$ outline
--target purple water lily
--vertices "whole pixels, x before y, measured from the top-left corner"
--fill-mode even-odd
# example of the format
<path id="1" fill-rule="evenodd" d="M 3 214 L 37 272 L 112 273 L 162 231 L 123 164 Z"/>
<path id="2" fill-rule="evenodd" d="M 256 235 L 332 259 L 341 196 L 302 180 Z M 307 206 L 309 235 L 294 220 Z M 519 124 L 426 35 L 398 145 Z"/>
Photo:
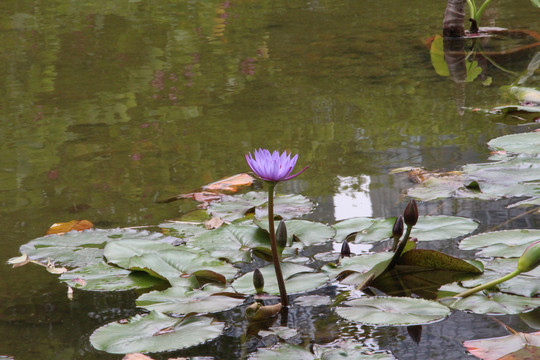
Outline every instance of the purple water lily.
<path id="1" fill-rule="evenodd" d="M 263 180 L 272 182 L 276 182 L 289 180 L 297 176 L 309 167 L 307 166 L 297 173 L 292 175 L 290 175 L 298 159 L 298 154 L 291 158 L 291 154 L 289 154 L 285 151 L 280 155 L 278 151 L 271 152 L 266 149 L 259 149 L 254 151 L 254 156 L 250 153 L 245 155 L 247 163 L 256 175 Z"/>

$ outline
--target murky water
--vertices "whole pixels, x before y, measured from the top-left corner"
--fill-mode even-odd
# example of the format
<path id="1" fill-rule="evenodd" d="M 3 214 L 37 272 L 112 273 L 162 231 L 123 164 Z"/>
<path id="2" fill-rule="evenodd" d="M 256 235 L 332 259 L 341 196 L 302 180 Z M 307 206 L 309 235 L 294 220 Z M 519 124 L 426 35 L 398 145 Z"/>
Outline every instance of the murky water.
<path id="1" fill-rule="evenodd" d="M 435 73 L 424 40 L 440 32 L 445 2 L 406 1 L 223 1 L 37 1 L 1 1 L 0 6 L 0 151 L 0 261 L 16 256 L 20 245 L 43 234 L 52 223 L 85 218 L 104 228 L 158 224 L 195 208 L 191 202 L 160 204 L 156 201 L 193 190 L 206 183 L 247 170 L 243 154 L 257 147 L 286 149 L 300 154 L 299 166 L 309 164 L 311 168 L 299 179 L 279 186 L 281 192 L 298 192 L 316 199 L 321 205 L 311 217 L 328 222 L 355 216 L 393 216 L 404 207 L 399 195 L 412 184 L 402 177 L 388 174 L 390 169 L 405 166 L 453 170 L 467 163 L 484 161 L 490 153 L 484 143 L 498 135 L 528 130 L 527 121 L 468 112 L 458 114 L 457 105 L 486 108 L 503 103 L 500 87 L 511 83 L 516 76 L 491 66 L 483 74 L 492 78 L 489 87 L 476 80 L 458 90 L 452 81 Z M 101 324 L 136 313 L 133 294 L 77 293 L 74 301 L 67 300 L 64 286 L 40 268 L 28 266 L 14 270 L 6 265 L 0 266 L 0 354 L 22 359 L 121 359 L 94 351 L 87 341 L 90 333 Z M 505 330 L 485 316 L 458 314 L 451 320 L 425 327 L 422 342 L 417 346 L 402 328 L 348 327 L 345 331 L 334 315 L 297 312 L 292 314 L 291 324 L 302 327 L 305 319 L 317 317 L 316 328 L 303 331 L 305 341 L 330 342 L 340 337 L 362 339 L 376 348 L 391 350 L 401 359 L 465 358 L 462 340 L 505 334 Z M 443 201 L 421 204 L 421 212 L 471 216 L 481 221 L 483 230 L 519 214 L 504 208 L 505 202 Z M 539 30 L 539 11 L 524 0 L 495 3 L 486 25 Z M 219 341 L 178 353 L 183 356 L 196 354 L 235 359 L 239 348 L 259 346 L 255 341 L 241 346 L 239 337 L 243 329 L 232 326 Z M 535 52 L 531 50 L 498 61 L 508 70 L 521 73 Z M 522 217 L 507 227 L 540 227 L 539 217 Z M 517 329 L 529 329 L 515 316 L 503 320 Z"/>

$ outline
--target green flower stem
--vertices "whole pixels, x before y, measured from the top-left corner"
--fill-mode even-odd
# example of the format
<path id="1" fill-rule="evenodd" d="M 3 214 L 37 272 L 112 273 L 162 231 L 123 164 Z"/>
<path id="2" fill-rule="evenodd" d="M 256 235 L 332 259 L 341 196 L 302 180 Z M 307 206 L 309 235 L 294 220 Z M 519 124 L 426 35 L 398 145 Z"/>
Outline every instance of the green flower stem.
<path id="1" fill-rule="evenodd" d="M 275 182 L 268 182 L 269 186 L 268 201 L 268 212 L 269 230 L 270 240 L 273 262 L 280 294 L 281 303 L 284 307 L 288 306 L 288 298 L 283 277 L 280 262 L 280 257 L 278 252 L 276 240 L 275 236 L 274 215 L 274 189 L 277 183 Z"/>
<path id="2" fill-rule="evenodd" d="M 455 297 L 464 298 L 476 293 L 485 289 L 487 289 L 506 281 L 520 274 L 521 272 L 518 268 L 511 273 L 502 277 L 489 282 L 485 284 L 479 285 L 473 288 L 456 295 L 452 296 Z"/>
<path id="3" fill-rule="evenodd" d="M 410 234 L 412 230 L 412 226 L 407 226 L 407 227 L 405 235 L 394 254 L 390 263 L 387 268 L 387 270 L 391 270 L 395 265 L 397 261 L 401 255 L 405 247 L 408 240 L 409 240 Z"/>

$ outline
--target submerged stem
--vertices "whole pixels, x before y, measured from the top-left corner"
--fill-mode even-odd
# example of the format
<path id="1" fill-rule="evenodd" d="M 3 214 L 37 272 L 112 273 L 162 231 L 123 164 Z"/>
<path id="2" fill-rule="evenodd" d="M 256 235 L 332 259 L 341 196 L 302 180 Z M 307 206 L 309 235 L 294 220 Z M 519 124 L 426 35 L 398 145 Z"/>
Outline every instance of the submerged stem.
<path id="1" fill-rule="evenodd" d="M 269 231 L 271 248 L 274 267 L 279 290 L 280 293 L 281 303 L 284 306 L 288 306 L 288 298 L 283 277 L 280 262 L 280 257 L 278 253 L 277 245 L 275 236 L 274 215 L 274 189 L 277 183 L 275 182 L 268 182 L 269 186 L 268 201 L 268 211 Z"/>
<path id="2" fill-rule="evenodd" d="M 517 269 L 513 271 L 513 272 L 502 277 L 491 281 L 485 284 L 479 285 L 473 288 L 456 295 L 454 295 L 454 297 L 463 298 L 467 297 L 476 293 L 477 292 L 487 289 L 506 281 L 520 274 L 522 272 L 518 269 Z"/>

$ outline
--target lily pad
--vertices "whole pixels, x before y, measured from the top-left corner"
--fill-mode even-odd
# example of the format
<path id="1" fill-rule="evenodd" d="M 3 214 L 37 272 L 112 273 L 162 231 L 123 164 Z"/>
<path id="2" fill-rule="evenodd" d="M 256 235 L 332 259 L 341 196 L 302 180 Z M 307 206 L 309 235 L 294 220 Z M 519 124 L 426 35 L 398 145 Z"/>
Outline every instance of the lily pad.
<path id="1" fill-rule="evenodd" d="M 448 306 L 454 309 L 473 312 L 479 314 L 506 315 L 518 314 L 532 310 L 540 306 L 540 298 L 532 298 L 495 292 L 488 292 L 488 297 L 482 293 L 477 293 L 461 299 L 445 299 L 444 303 Z M 438 294 L 438 299 L 451 297 L 468 289 L 466 289 L 456 284 L 451 284 L 442 286 Z"/>
<path id="2" fill-rule="evenodd" d="M 110 262 L 115 264 L 120 267 L 128 268 L 131 258 L 150 253 L 155 253 L 162 250 L 172 250 L 176 248 L 168 243 L 157 242 L 152 240 L 140 239 L 131 240 L 113 241 L 108 243 L 104 249 L 104 257 Z"/>
<path id="3" fill-rule="evenodd" d="M 94 230 L 86 230 L 81 232 L 75 231 L 69 232 L 63 235 L 49 235 L 35 239 L 20 247 L 21 253 L 28 255 L 30 259 L 46 262 L 48 260 L 72 267 L 81 267 L 87 265 L 100 263 L 103 258 L 103 249 L 108 242 L 116 241 L 120 239 L 125 240 L 137 240 L 142 239 L 155 241 L 157 243 L 164 243 L 175 239 L 158 233 L 151 233 L 147 231 L 139 231 L 128 229 L 114 229 L 108 230 L 96 229 Z"/>
<path id="4" fill-rule="evenodd" d="M 339 222 L 331 226 L 337 231 L 335 235 L 334 240 L 338 242 L 342 242 L 349 237 L 370 227 L 370 226 L 377 220 L 373 218 L 361 217 L 347 219 Z"/>
<path id="5" fill-rule="evenodd" d="M 513 334 L 501 337 L 484 339 L 467 340 L 463 344 L 471 354 L 478 358 L 488 360 L 493 359 L 516 360 L 536 359 L 540 358 L 540 332 L 530 333 L 514 332 Z"/>
<path id="6" fill-rule="evenodd" d="M 230 196 L 226 195 L 222 197 L 222 202 L 212 202 L 208 209 L 209 213 L 228 221 L 233 221 L 244 217 L 249 213 L 254 213 L 256 217 L 267 217 L 266 205 L 268 200 L 268 194 L 264 192 L 249 192 L 245 194 Z M 312 211 L 314 205 L 312 201 L 305 197 L 300 195 L 279 195 L 274 197 L 274 214 L 282 217 L 288 219 L 304 215 Z"/>
<path id="7" fill-rule="evenodd" d="M 209 231 L 205 228 L 203 223 L 190 222 L 178 221 L 173 221 L 160 224 L 159 227 L 162 228 L 165 234 L 183 239 L 188 239 L 193 237 L 199 234 Z"/>
<path id="8" fill-rule="evenodd" d="M 211 254 L 215 259 L 222 258 L 226 259 L 234 263 L 243 261 L 247 262 L 251 260 L 251 250 L 259 248 L 264 248 L 269 249 L 270 245 L 268 233 L 262 230 L 258 227 L 254 225 L 241 225 L 231 224 L 214 230 L 202 233 L 194 237 L 188 244 L 198 248 L 203 249 Z"/>
<path id="9" fill-rule="evenodd" d="M 335 229 L 322 223 L 304 220 L 287 220 L 285 223 L 287 230 L 287 234 L 288 238 L 287 243 L 291 246 L 297 248 L 301 248 L 313 245 L 325 243 L 335 236 Z M 267 219 L 256 222 L 258 226 L 268 232 L 268 223 Z M 280 222 L 275 222 L 275 229 L 276 229 Z M 294 238 L 297 242 L 293 242 Z"/>
<path id="10" fill-rule="evenodd" d="M 484 233 L 465 238 L 459 243 L 459 248 L 463 250 L 473 250 L 482 249 L 475 254 L 480 257 L 501 257 L 506 258 L 515 257 L 519 257 L 529 245 L 540 238 L 540 230 L 530 229 L 515 229 L 513 230 L 507 230 Z"/>
<path id="11" fill-rule="evenodd" d="M 90 291 L 112 291 L 129 290 L 147 288 L 162 285 L 164 285 L 164 281 L 158 278 L 149 275 L 143 272 L 134 272 L 121 268 L 111 266 L 101 262 L 101 263 L 89 265 L 66 272 L 60 276 L 60 280 L 66 283 L 73 288 Z"/>
<path id="12" fill-rule="evenodd" d="M 237 269 L 230 264 L 216 259 L 197 250 L 182 246 L 153 252 L 145 253 L 139 256 L 132 256 L 125 265 L 125 258 L 119 257 L 120 261 L 127 269 L 132 270 L 144 271 L 153 276 L 168 280 L 172 286 L 187 286 L 198 287 L 200 283 L 210 281 L 222 283 L 232 279 L 237 274 Z M 116 257 L 107 257 L 109 262 L 116 263 Z"/>
<path id="13" fill-rule="evenodd" d="M 146 315 L 137 315 L 131 318 L 126 323 L 113 322 L 99 328 L 90 336 L 90 342 L 95 348 L 109 353 L 120 354 L 139 352 L 159 352 L 187 348 L 218 337 L 223 332 L 224 324 L 207 317 L 189 317 L 185 319 L 172 318 L 157 311 L 153 311 Z"/>
<path id="14" fill-rule="evenodd" d="M 328 274 L 332 278 L 337 277 L 341 279 L 345 279 L 344 283 L 349 284 L 356 284 L 361 283 L 372 273 L 376 266 L 382 268 L 378 275 L 384 271 L 390 262 L 394 254 L 390 252 L 381 252 L 379 253 L 343 258 L 337 266 L 329 264 L 324 266 L 322 270 Z M 346 278 L 351 276 L 351 279 Z"/>
<path id="15" fill-rule="evenodd" d="M 426 241 L 450 239 L 466 235 L 477 229 L 478 223 L 471 219 L 462 217 L 450 216 L 419 216 L 417 224 L 412 228 L 411 237 L 416 237 L 420 241 Z"/>
<path id="16" fill-rule="evenodd" d="M 305 306 L 327 306 L 331 304 L 331 299 L 329 296 L 315 295 L 306 295 L 298 297 L 294 300 L 294 304 L 296 305 Z"/>
<path id="17" fill-rule="evenodd" d="M 336 313 L 345 319 L 365 324 L 376 325 L 417 325 L 426 324 L 442 320 L 450 314 L 450 308 L 433 301 L 415 298 L 401 297 L 382 297 L 378 296 L 355 299 L 346 302 L 341 306 L 336 307 Z"/>
<path id="18" fill-rule="evenodd" d="M 540 295 L 540 267 L 539 267 L 529 272 L 521 274 L 496 286 L 502 292 L 529 297 Z M 483 275 L 474 278 L 461 283 L 464 287 L 471 288 L 481 284 L 489 282 L 512 272 L 516 269 L 518 259 L 514 258 L 504 259 L 506 258 L 483 259 L 485 271 Z"/>
<path id="19" fill-rule="evenodd" d="M 200 290 L 191 290 L 190 288 L 178 287 L 172 287 L 163 291 L 155 291 L 141 295 L 136 301 L 136 306 L 151 310 L 156 310 L 165 313 L 183 314 L 194 313 L 209 313 L 228 310 L 243 303 L 245 299 L 221 295 L 225 290 L 211 286 Z"/>
<path id="20" fill-rule="evenodd" d="M 314 270 L 306 266 L 287 262 L 281 264 L 286 289 L 288 294 L 303 292 L 309 290 L 315 289 L 325 284 L 328 279 L 326 274 L 314 272 Z M 264 291 L 270 294 L 279 294 L 279 289 L 277 283 L 273 264 L 271 264 L 259 269 L 263 276 L 265 281 L 264 287 Z M 243 275 L 232 283 L 233 288 L 239 293 L 250 294 L 254 294 L 255 290 L 253 284 L 253 271 Z"/>

